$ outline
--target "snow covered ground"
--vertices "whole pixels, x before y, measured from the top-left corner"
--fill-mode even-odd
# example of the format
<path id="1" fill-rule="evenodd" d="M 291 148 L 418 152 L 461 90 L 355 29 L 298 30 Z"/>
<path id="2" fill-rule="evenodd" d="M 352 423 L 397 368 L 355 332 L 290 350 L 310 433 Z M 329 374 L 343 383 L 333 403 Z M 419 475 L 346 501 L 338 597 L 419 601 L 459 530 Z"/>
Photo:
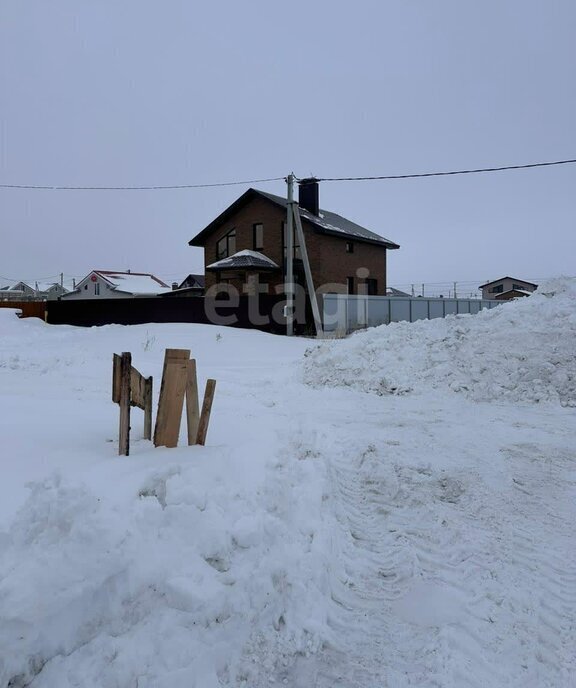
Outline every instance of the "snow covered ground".
<path id="1" fill-rule="evenodd" d="M 2 497 L 0 504 L 0 686 L 44 688 L 215 688 L 219 686 L 345 688 L 499 686 L 563 688 L 576 685 L 576 535 L 575 285 L 561 280 L 549 291 L 480 315 L 377 328 L 341 341 L 320 343 L 247 331 L 196 325 L 111 326 L 86 329 L 47 325 L 36 319 L 18 320 L 10 310 L 0 310 L 0 418 Z M 219 380 L 206 448 L 157 449 L 142 439 L 142 412 L 133 410 L 131 457 L 117 457 L 118 408 L 110 401 L 111 353 L 130 350 L 141 373 L 154 375 L 157 393 L 164 347 L 192 348 L 201 376 Z"/>

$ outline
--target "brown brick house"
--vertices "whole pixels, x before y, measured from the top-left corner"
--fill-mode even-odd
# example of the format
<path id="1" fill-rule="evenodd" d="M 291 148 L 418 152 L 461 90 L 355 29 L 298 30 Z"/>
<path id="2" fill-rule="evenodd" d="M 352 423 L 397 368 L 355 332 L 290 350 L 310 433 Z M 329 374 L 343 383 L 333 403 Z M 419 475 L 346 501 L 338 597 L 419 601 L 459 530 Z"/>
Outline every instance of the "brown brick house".
<path id="1" fill-rule="evenodd" d="M 189 245 L 203 247 L 205 253 L 206 291 L 217 284 L 231 284 L 242 293 L 251 293 L 259 282 L 261 292 L 280 293 L 285 280 L 286 246 L 286 220 L 287 200 L 281 197 L 250 188 L 190 241 Z M 300 181 L 299 208 L 315 289 L 320 292 L 363 293 L 384 295 L 386 291 L 386 258 L 388 249 L 398 249 L 399 245 L 339 215 L 319 208 L 317 180 L 312 179 Z M 294 269 L 296 282 L 305 285 L 300 247 L 295 236 L 294 247 Z"/>

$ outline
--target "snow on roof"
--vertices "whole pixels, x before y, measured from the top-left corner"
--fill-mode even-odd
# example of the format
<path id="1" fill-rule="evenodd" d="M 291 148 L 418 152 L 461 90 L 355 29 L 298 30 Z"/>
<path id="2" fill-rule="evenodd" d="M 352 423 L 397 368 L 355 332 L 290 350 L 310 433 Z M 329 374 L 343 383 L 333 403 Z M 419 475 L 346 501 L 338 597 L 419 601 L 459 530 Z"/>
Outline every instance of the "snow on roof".
<path id="1" fill-rule="evenodd" d="M 389 248 L 400 248 L 397 244 L 361 226 L 356 223 L 333 212 L 322 209 L 319 210 L 319 214 L 315 215 L 303 207 L 299 207 L 300 216 L 324 232 L 338 234 L 352 238 L 386 245 Z M 256 191 L 279 205 L 286 205 L 287 201 L 283 198 L 267 192 Z"/>
<path id="2" fill-rule="evenodd" d="M 47 283 L 49 282 L 38 282 L 37 285 L 37 290 L 39 291 L 46 292 L 52 289 L 56 286 L 59 286 L 59 283 L 55 282 Z M 36 282 L 35 284 L 32 288 L 36 289 Z"/>
<path id="3" fill-rule="evenodd" d="M 399 245 L 351 221 L 335 213 L 323 209 L 319 210 L 319 214 L 315 215 L 299 206 L 300 217 L 314 226 L 315 230 L 322 234 L 330 234 L 375 244 L 379 244 L 391 249 L 398 249 Z M 203 246 L 206 235 L 219 226 L 245 203 L 255 196 L 265 198 L 284 210 L 287 205 L 287 199 L 270 193 L 251 188 L 233 203 L 199 233 L 190 240 L 189 244 L 195 246 Z"/>
<path id="4" fill-rule="evenodd" d="M 53 288 L 54 286 L 60 284 L 56 282 L 44 282 L 28 281 L 30 282 L 19 281 L 11 287 L 7 288 L 16 291 L 21 291 L 22 287 L 26 287 L 32 290 L 41 292 L 45 292 Z"/>
<path id="5" fill-rule="evenodd" d="M 147 273 L 112 272 L 108 271 L 93 271 L 108 281 L 114 286 L 115 291 L 141 295 L 163 293 L 171 290 L 168 286 L 160 280 L 152 275 Z"/>
<path id="6" fill-rule="evenodd" d="M 533 292 L 521 289 L 512 289 L 496 294 L 495 297 L 496 299 L 501 298 L 503 296 L 515 293 L 522 294 L 528 296 L 532 295 Z"/>
<path id="7" fill-rule="evenodd" d="M 228 257 L 215 262 L 206 267 L 212 269 L 239 268 L 248 268 L 253 267 L 260 268 L 275 269 L 279 267 L 275 262 L 263 254 L 252 250 L 242 250 Z"/>

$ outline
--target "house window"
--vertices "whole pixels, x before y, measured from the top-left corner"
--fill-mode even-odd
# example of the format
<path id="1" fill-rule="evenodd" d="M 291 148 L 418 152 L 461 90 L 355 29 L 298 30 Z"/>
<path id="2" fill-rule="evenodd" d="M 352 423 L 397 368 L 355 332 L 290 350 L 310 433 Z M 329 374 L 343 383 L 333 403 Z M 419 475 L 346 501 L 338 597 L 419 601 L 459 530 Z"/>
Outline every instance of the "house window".
<path id="1" fill-rule="evenodd" d="M 346 278 L 347 284 L 347 293 L 349 294 L 353 294 L 354 292 L 354 277 L 348 277 Z"/>
<path id="2" fill-rule="evenodd" d="M 377 293 L 377 279 L 371 278 L 367 278 L 366 280 L 367 290 L 367 294 L 370 295 L 376 295 Z"/>
<path id="3" fill-rule="evenodd" d="M 264 247 L 264 228 L 262 223 L 257 223 L 253 225 L 253 249 L 260 252 Z"/>
<path id="4" fill-rule="evenodd" d="M 514 284 L 512 286 L 513 291 L 514 290 L 524 290 L 528 291 L 527 287 L 522 285 Z"/>
<path id="5" fill-rule="evenodd" d="M 85 284 L 84 287 L 85 290 L 89 289 L 88 288 L 88 284 Z"/>
<path id="6" fill-rule="evenodd" d="M 503 285 L 501 284 L 499 285 L 494 287 L 490 290 L 492 294 L 493 293 L 502 293 L 503 291 Z"/>
<path id="7" fill-rule="evenodd" d="M 234 229 L 229 232 L 217 242 L 216 249 L 216 256 L 218 260 L 228 257 L 232 255 L 236 252 L 236 230 Z"/>
<path id="8" fill-rule="evenodd" d="M 302 255 L 298 237 L 295 226 L 293 229 L 293 247 L 294 245 L 293 256 L 294 258 L 301 259 Z M 287 227 L 286 222 L 282 222 L 283 251 L 284 258 L 288 257 L 287 256 Z"/>
<path id="9" fill-rule="evenodd" d="M 94 286 L 94 293 L 95 295 L 99 295 L 100 293 L 100 285 L 99 283 L 95 283 Z"/>
<path id="10" fill-rule="evenodd" d="M 354 251 L 354 246 L 353 242 L 346 242 L 346 253 L 353 253 Z"/>

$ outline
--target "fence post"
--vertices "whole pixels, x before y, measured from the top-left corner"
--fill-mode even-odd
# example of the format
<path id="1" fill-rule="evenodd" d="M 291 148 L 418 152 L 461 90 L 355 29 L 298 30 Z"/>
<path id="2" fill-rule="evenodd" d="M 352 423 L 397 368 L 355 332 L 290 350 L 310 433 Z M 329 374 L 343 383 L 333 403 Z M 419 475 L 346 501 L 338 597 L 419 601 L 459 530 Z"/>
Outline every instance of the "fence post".
<path id="1" fill-rule="evenodd" d="M 216 382 L 214 379 L 208 379 L 206 385 L 202 409 L 197 433 L 196 444 L 200 445 L 204 445 L 205 443 L 207 433 L 211 410 L 215 390 Z"/>
<path id="2" fill-rule="evenodd" d="M 123 352 L 120 358 L 119 367 L 119 397 L 120 411 L 119 434 L 119 455 L 129 456 L 130 409 L 131 395 L 131 353 L 127 352 Z"/>
<path id="3" fill-rule="evenodd" d="M 153 391 L 153 378 L 151 376 L 145 379 L 145 388 L 144 395 L 145 399 L 144 418 L 144 439 L 151 440 L 152 436 L 152 413 Z"/>
<path id="4" fill-rule="evenodd" d="M 192 445 L 196 444 L 198 434 L 199 418 L 199 407 L 196 362 L 195 358 L 188 361 L 188 370 L 186 392 L 187 429 L 188 437 L 188 445 Z"/>

